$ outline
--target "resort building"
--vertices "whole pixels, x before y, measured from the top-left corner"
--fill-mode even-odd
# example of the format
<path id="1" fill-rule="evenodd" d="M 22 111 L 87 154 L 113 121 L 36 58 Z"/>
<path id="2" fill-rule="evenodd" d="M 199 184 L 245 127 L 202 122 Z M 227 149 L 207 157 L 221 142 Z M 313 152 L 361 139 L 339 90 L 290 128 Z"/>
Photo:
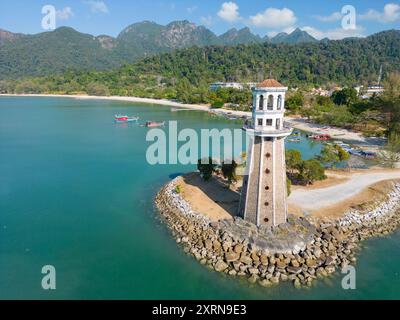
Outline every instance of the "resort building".
<path id="1" fill-rule="evenodd" d="M 272 79 L 268 79 L 258 84 L 252 89 L 253 95 L 253 99 L 252 120 L 244 128 L 250 139 L 249 150 L 247 150 L 247 164 L 246 173 L 244 177 L 241 197 L 239 207 L 239 215 L 248 221 L 258 225 L 275 226 L 287 222 L 287 198 L 285 152 L 284 140 L 291 134 L 292 129 L 284 126 L 284 111 L 285 94 L 288 88 L 284 86 L 277 81 Z"/>
<path id="2" fill-rule="evenodd" d="M 233 88 L 238 90 L 242 90 L 246 88 L 245 87 L 251 88 L 251 89 L 257 85 L 257 83 L 251 82 L 246 83 L 230 82 L 215 82 L 217 83 L 212 83 L 210 86 L 210 90 L 213 91 L 215 91 L 221 88 Z"/>
<path id="3" fill-rule="evenodd" d="M 218 82 L 216 83 L 212 83 L 210 86 L 210 90 L 215 91 L 221 88 L 232 88 L 236 89 L 241 90 L 243 89 L 243 85 L 241 83 L 233 82 Z"/>

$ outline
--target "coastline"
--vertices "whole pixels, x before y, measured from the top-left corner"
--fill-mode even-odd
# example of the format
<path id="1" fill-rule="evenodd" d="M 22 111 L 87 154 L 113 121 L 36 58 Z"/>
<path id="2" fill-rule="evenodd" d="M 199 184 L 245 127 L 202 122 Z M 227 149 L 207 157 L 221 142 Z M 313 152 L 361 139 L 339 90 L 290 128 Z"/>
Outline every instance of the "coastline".
<path id="1" fill-rule="evenodd" d="M 185 108 L 193 110 L 203 111 L 207 112 L 212 111 L 216 113 L 229 114 L 237 116 L 251 116 L 251 112 L 239 111 L 225 109 L 221 108 L 217 109 L 212 109 L 209 105 L 193 104 L 187 104 L 165 99 L 143 98 L 139 97 L 121 96 L 101 96 L 79 95 L 48 94 L 0 94 L 0 97 L 4 96 L 7 97 L 42 97 L 65 98 L 69 98 L 85 100 L 98 100 L 119 101 L 137 103 L 154 104 L 173 107 L 180 108 Z"/>
<path id="2" fill-rule="evenodd" d="M 125 96 L 101 96 L 79 95 L 51 94 L 0 94 L 0 97 L 39 97 L 68 98 L 86 100 L 96 100 L 117 101 L 137 103 L 152 104 L 167 106 L 177 108 L 187 109 L 207 112 L 211 112 L 215 114 L 243 117 L 251 117 L 252 112 L 232 110 L 222 108 L 214 109 L 208 105 L 196 104 L 187 104 L 165 99 L 146 98 Z M 285 121 L 291 126 L 296 129 L 315 134 L 330 134 L 333 140 L 339 140 L 363 147 L 364 150 L 375 151 L 382 145 L 384 140 L 379 138 L 365 138 L 361 133 L 339 128 L 332 127 L 326 128 L 326 126 L 313 123 L 308 123 L 304 118 L 289 117 L 285 117 Z"/>
<path id="3" fill-rule="evenodd" d="M 395 231 L 400 223 L 400 183 L 393 183 L 391 191 L 388 195 L 388 199 L 377 205 L 367 213 L 361 213 L 356 210 L 349 211 L 342 217 L 338 219 L 321 218 L 323 219 L 301 218 L 294 220 L 291 216 L 286 224 L 269 230 L 253 225 L 238 218 L 216 222 L 212 222 L 206 217 L 193 210 L 184 198 L 176 190 L 177 178 L 164 186 L 156 196 L 155 202 L 162 219 L 170 230 L 177 243 L 182 246 L 185 253 L 192 256 L 203 265 L 210 269 L 233 277 L 238 276 L 246 279 L 253 284 L 257 283 L 262 286 L 267 287 L 289 281 L 297 288 L 310 287 L 316 279 L 321 279 L 341 270 L 347 270 L 348 266 L 354 266 L 357 260 L 356 254 L 362 241 L 374 237 L 385 236 Z M 297 243 L 288 250 L 283 238 L 287 239 L 287 233 L 294 227 L 308 230 L 303 242 Z M 253 236 L 266 235 L 270 238 L 269 243 L 278 244 L 268 248 L 262 248 L 252 241 Z M 235 232 L 240 225 L 242 232 Z M 310 240 L 308 231 L 312 231 Z"/>

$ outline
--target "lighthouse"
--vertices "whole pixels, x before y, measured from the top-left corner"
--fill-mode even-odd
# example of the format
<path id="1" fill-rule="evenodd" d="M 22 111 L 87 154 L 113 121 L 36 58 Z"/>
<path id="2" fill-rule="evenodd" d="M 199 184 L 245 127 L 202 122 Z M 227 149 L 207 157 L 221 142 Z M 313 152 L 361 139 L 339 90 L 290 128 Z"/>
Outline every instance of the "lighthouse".
<path id="1" fill-rule="evenodd" d="M 292 129 L 284 126 L 284 105 L 287 88 L 274 79 L 268 79 L 256 85 L 252 90 L 253 97 L 252 120 L 244 128 L 250 139 L 247 154 L 247 166 L 244 178 L 239 206 L 239 215 L 245 220 L 260 226 L 275 226 L 287 222 L 287 199 L 285 149 L 284 140 L 291 134 Z"/>

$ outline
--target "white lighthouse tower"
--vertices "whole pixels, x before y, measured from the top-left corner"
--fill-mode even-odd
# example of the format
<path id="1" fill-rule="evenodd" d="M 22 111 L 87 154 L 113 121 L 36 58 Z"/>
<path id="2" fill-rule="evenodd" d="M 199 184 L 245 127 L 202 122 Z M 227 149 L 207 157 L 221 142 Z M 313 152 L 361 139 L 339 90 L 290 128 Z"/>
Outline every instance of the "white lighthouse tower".
<path id="1" fill-rule="evenodd" d="M 252 119 L 251 123 L 245 126 L 244 129 L 250 137 L 250 142 L 247 157 L 247 173 L 244 177 L 241 197 L 239 207 L 239 215 L 245 219 L 257 225 L 274 226 L 287 222 L 287 197 L 286 178 L 285 149 L 284 142 L 285 138 L 291 134 L 292 129 L 284 126 L 284 111 L 285 94 L 288 89 L 277 81 L 272 79 L 268 79 L 258 84 L 253 90 L 253 100 Z"/>

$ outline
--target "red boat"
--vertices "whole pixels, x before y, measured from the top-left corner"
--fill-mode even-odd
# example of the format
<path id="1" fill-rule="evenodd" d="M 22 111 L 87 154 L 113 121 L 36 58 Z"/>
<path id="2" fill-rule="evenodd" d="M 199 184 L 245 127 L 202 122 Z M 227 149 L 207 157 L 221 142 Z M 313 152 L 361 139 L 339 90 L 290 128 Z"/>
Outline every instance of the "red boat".
<path id="1" fill-rule="evenodd" d="M 116 123 L 123 123 L 137 121 L 140 119 L 137 117 L 130 117 L 126 115 L 119 115 L 119 114 L 114 116 L 114 119 Z"/>
<path id="2" fill-rule="evenodd" d="M 321 134 L 319 135 L 314 135 L 309 138 L 311 138 L 318 141 L 326 141 L 331 139 L 331 136 L 327 134 Z"/>

